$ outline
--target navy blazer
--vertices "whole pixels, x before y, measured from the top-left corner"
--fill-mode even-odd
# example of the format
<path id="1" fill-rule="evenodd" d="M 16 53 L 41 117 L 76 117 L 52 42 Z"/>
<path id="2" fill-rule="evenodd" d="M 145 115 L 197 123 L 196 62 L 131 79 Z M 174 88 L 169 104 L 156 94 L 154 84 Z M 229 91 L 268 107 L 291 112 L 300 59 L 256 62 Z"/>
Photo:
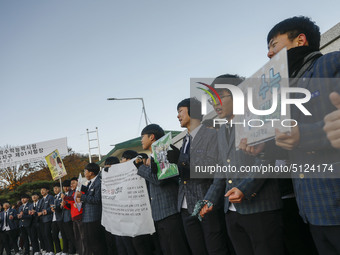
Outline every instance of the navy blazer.
<path id="1" fill-rule="evenodd" d="M 71 211 L 63 207 L 62 210 L 62 218 L 63 222 L 70 222 L 72 221 L 71 212 Z M 72 196 L 73 191 L 71 189 L 69 192 L 64 195 L 66 196 Z"/>
<path id="2" fill-rule="evenodd" d="M 163 180 L 158 180 L 157 174 L 156 174 L 151 171 L 151 167 L 145 165 L 141 165 L 138 169 L 137 174 L 139 175 L 149 182 L 150 196 L 152 215 L 154 221 L 159 221 L 165 218 L 174 214 L 178 213 L 177 209 L 178 193 L 178 177 L 175 177 Z"/>
<path id="3" fill-rule="evenodd" d="M 53 213 L 51 210 L 51 205 L 54 205 L 54 198 L 53 196 L 48 194 L 45 199 L 43 198 L 42 197 L 39 209 L 39 212 L 41 212 L 44 210 L 48 211 L 47 212 L 47 215 L 41 215 L 40 218 L 40 222 L 46 223 L 47 222 L 51 222 L 53 218 Z"/>
<path id="4" fill-rule="evenodd" d="M 40 218 L 37 214 L 38 211 L 41 205 L 42 199 L 40 199 L 40 201 L 39 199 L 35 208 L 34 207 L 34 202 L 30 203 L 29 209 L 30 211 L 35 210 L 35 212 L 32 216 L 32 224 L 38 223 L 39 222 L 39 218 Z"/>
<path id="5" fill-rule="evenodd" d="M 31 205 L 31 203 L 27 203 L 24 207 L 24 205 L 21 205 L 19 208 L 18 214 L 21 214 L 19 213 L 23 212 L 22 218 L 19 219 L 19 227 L 29 227 L 31 225 L 32 219 L 32 215 L 29 215 L 29 209 Z"/>
<path id="6" fill-rule="evenodd" d="M 83 207 L 82 222 L 91 222 L 100 221 L 101 219 L 102 210 L 101 195 L 101 177 L 98 175 L 97 177 L 86 192 L 86 193 L 81 196 L 81 202 L 83 203 Z"/>
<path id="7" fill-rule="evenodd" d="M 325 55 L 321 57 L 313 64 L 312 68 L 305 72 L 297 86 L 308 89 L 311 93 L 315 95 L 309 102 L 303 105 L 312 113 L 312 116 L 305 116 L 301 114 L 296 114 L 292 108 L 292 114 L 298 122 L 300 134 L 300 143 L 298 147 L 289 152 L 289 158 L 293 163 L 314 165 L 325 164 L 332 164 L 333 172 L 329 172 L 329 178 L 322 179 L 317 178 L 309 179 L 294 178 L 293 181 L 298 207 L 299 205 L 300 214 L 305 221 L 315 225 L 340 225 L 340 219 L 339 215 L 340 211 L 340 174 L 340 150 L 332 147 L 323 130 L 324 123 L 323 118 L 329 113 L 337 109 L 331 103 L 329 99 L 329 94 L 334 91 L 340 92 L 340 52 L 336 51 Z M 334 78 L 325 80 L 318 80 L 315 78 Z"/>
<path id="8" fill-rule="evenodd" d="M 184 156 L 183 145 L 180 151 L 180 158 L 178 166 L 180 173 L 181 179 L 180 177 L 178 196 L 178 211 L 181 210 L 184 197 L 185 196 L 187 203 L 187 208 L 189 213 L 192 213 L 196 203 L 204 198 L 209 188 L 213 181 L 213 176 L 208 173 L 207 178 L 202 178 L 204 174 L 200 173 L 194 173 L 200 178 L 193 178 L 193 174 L 196 166 L 200 167 L 209 166 L 215 166 L 218 158 L 217 139 L 216 129 L 210 129 L 203 125 L 202 125 L 198 131 L 190 145 L 190 154 L 189 152 L 190 168 L 182 166 L 181 158 Z M 222 203 L 217 203 L 215 209 Z M 188 172 L 191 171 L 191 173 L 183 173 L 184 171 Z M 185 178 L 189 176 L 191 178 Z M 224 200 L 221 198 L 221 202 Z"/>
<path id="9" fill-rule="evenodd" d="M 237 174 L 233 174 L 233 178 L 227 173 L 220 173 L 215 175 L 214 181 L 206 195 L 205 200 L 211 201 L 215 205 L 227 191 L 234 187 L 235 187 L 242 191 L 245 197 L 241 203 L 233 203 L 238 213 L 243 214 L 250 214 L 275 210 L 282 208 L 282 204 L 281 195 L 279 190 L 278 181 L 275 179 L 255 178 L 254 174 L 248 174 L 239 179 Z M 236 166 L 237 170 L 242 166 L 247 166 L 258 165 L 262 163 L 269 163 L 246 154 L 240 150 L 236 151 L 235 144 L 235 128 L 232 127 L 229 144 L 226 137 L 226 125 L 222 125 L 218 132 L 218 139 L 219 161 L 221 166 L 229 166 L 227 165 Z M 225 202 L 224 211 L 227 212 L 230 204 L 228 198 L 225 198 Z"/>
<path id="10" fill-rule="evenodd" d="M 334 91 L 340 93 L 340 51 L 336 51 L 325 55 L 319 58 L 304 72 L 296 83 L 297 87 L 304 88 L 310 91 L 313 96 L 304 106 L 312 115 L 306 116 L 299 110 L 294 107 L 291 108 L 292 119 L 297 119 L 300 136 L 299 145 L 289 152 L 288 158 L 291 163 L 303 167 L 307 164 L 316 168 L 319 165 L 327 164 L 328 167 L 332 166 L 333 172 L 326 170 L 327 178 L 305 178 L 312 174 L 321 174 L 310 171 L 300 175 L 299 171 L 293 175 L 293 181 L 296 198 L 300 214 L 304 221 L 314 225 L 330 226 L 331 225 L 340 225 L 340 166 L 340 150 L 332 147 L 323 129 L 325 115 L 337 109 L 330 103 L 329 94 Z M 265 156 L 275 158 L 280 152 L 280 150 L 273 150 L 279 148 L 266 143 Z M 323 175 L 323 167 L 321 171 Z"/>
<path id="11" fill-rule="evenodd" d="M 55 195 L 54 200 L 54 207 L 56 219 L 57 222 L 59 222 L 63 220 L 62 215 L 63 208 L 61 206 L 62 199 L 60 195 L 61 193 L 57 195 Z"/>
<path id="12" fill-rule="evenodd" d="M 11 231 L 18 228 L 17 218 L 17 214 L 18 214 L 16 210 L 10 208 L 9 210 L 8 208 L 7 221 Z M 2 231 L 4 224 L 5 211 L 1 211 L 3 212 L 0 212 L 0 231 Z M 11 214 L 14 218 L 11 220 L 10 221 L 9 217 Z"/>

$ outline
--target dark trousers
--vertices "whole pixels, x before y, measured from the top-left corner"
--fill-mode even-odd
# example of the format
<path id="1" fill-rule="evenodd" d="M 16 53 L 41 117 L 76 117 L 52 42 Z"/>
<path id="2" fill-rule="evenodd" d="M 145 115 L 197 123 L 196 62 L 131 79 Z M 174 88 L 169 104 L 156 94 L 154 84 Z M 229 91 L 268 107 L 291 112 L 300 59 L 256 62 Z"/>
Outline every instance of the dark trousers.
<path id="1" fill-rule="evenodd" d="M 283 203 L 283 209 L 282 211 L 283 215 L 284 237 L 284 241 L 286 249 L 287 254 L 292 255 L 318 255 L 311 233 L 307 224 L 305 224 L 299 214 L 299 212 L 295 197 L 292 198 L 282 199 Z"/>
<path id="2" fill-rule="evenodd" d="M 45 251 L 46 251 L 47 244 L 45 243 L 44 232 L 44 226 L 42 222 L 40 220 L 39 225 L 39 229 L 40 229 L 38 233 L 38 235 L 40 242 L 40 248 Z"/>
<path id="3" fill-rule="evenodd" d="M 97 221 L 93 222 L 83 222 L 85 246 L 85 250 L 87 248 L 89 251 L 91 255 L 101 254 L 102 255 L 106 255 L 107 251 L 105 239 L 105 230 L 100 221 Z"/>
<path id="4" fill-rule="evenodd" d="M 105 237 L 107 248 L 107 253 L 110 255 L 118 255 L 117 249 L 116 246 L 116 239 L 115 235 L 114 235 L 109 232 L 105 230 Z"/>
<path id="5" fill-rule="evenodd" d="M 284 255 L 283 227 L 281 211 L 277 210 L 243 215 L 229 210 L 225 216 L 228 234 L 231 239 L 234 248 L 237 255 Z"/>
<path id="6" fill-rule="evenodd" d="M 6 254 L 11 254 L 11 249 L 13 248 L 16 253 L 20 252 L 17 244 L 18 232 L 16 228 L 15 230 L 5 231 L 1 231 L 0 233 L 0 237 L 2 240 L 4 248 L 5 248 Z"/>
<path id="7" fill-rule="evenodd" d="M 132 238 L 133 245 L 138 255 L 152 255 L 153 253 L 154 248 L 153 247 L 153 243 L 152 236 L 148 234 L 144 235 L 137 236 Z"/>
<path id="8" fill-rule="evenodd" d="M 179 213 L 177 213 L 159 221 L 155 221 L 156 230 L 158 234 L 162 251 L 164 255 L 184 255 L 191 254 L 185 235 L 182 222 L 181 217 Z"/>
<path id="9" fill-rule="evenodd" d="M 57 253 L 61 252 L 61 248 L 59 236 L 60 228 L 59 226 L 59 222 L 55 221 L 53 221 L 52 224 L 52 240 L 53 238 L 54 245 L 56 252 Z"/>
<path id="10" fill-rule="evenodd" d="M 159 239 L 158 234 L 157 232 L 156 232 L 152 234 L 152 238 L 154 250 L 153 253 L 155 255 L 163 255 L 161 248 Z"/>
<path id="11" fill-rule="evenodd" d="M 332 226 L 321 226 L 311 225 L 310 223 L 310 230 L 314 240 L 315 244 L 320 255 L 339 255 L 340 253 L 340 225 Z"/>
<path id="12" fill-rule="evenodd" d="M 0 231 L 0 255 L 4 255 L 3 254 L 4 247 L 2 238 L 1 233 Z"/>
<path id="13" fill-rule="evenodd" d="M 52 222 L 41 222 L 43 230 L 43 236 L 45 248 L 47 252 L 54 252 L 53 242 L 52 233 Z"/>
<path id="14" fill-rule="evenodd" d="M 75 242 L 76 250 L 79 255 L 88 255 L 89 253 L 85 251 L 84 238 L 84 233 L 83 224 L 81 220 L 79 220 L 73 222 L 73 229 L 75 238 Z"/>
<path id="15" fill-rule="evenodd" d="M 30 250 L 29 251 L 30 245 L 29 240 L 29 236 L 31 236 L 30 228 L 28 227 L 20 227 L 20 230 L 21 238 L 23 242 L 23 246 L 25 250 L 24 254 L 27 255 L 28 255 Z"/>
<path id="16" fill-rule="evenodd" d="M 222 225 L 225 225 L 224 219 L 221 220 L 220 213 L 224 214 L 223 211 L 216 210 L 209 213 L 204 217 L 202 221 L 199 221 L 197 217 L 193 217 L 186 209 L 182 209 L 181 212 L 182 219 L 185 232 L 190 248 L 193 254 L 202 255 L 224 255 L 229 254 L 227 247 L 227 237 L 225 227 Z"/>
<path id="17" fill-rule="evenodd" d="M 73 230 L 73 226 L 72 221 L 68 221 L 70 222 L 62 222 L 60 227 L 63 240 L 63 252 L 72 254 L 76 253 L 75 243 L 75 239 Z"/>
<path id="18" fill-rule="evenodd" d="M 132 237 L 122 236 L 116 236 L 116 240 L 117 250 L 119 255 L 137 255 L 137 252 L 135 251 L 132 239 Z"/>
<path id="19" fill-rule="evenodd" d="M 31 226 L 30 233 L 31 231 L 31 240 L 33 251 L 33 253 L 38 252 L 40 252 L 39 245 L 39 240 L 41 237 L 40 232 L 39 223 L 33 222 Z"/>

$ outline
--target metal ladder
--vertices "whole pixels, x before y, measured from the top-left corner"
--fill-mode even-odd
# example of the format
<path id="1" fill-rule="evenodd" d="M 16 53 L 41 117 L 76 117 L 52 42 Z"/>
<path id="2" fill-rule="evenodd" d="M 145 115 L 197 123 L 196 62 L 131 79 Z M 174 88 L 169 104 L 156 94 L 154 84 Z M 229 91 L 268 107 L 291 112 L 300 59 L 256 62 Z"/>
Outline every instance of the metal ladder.
<path id="1" fill-rule="evenodd" d="M 100 148 L 98 132 L 98 128 L 97 126 L 95 131 L 89 131 L 89 129 L 86 129 L 87 131 L 88 144 L 89 152 L 89 162 L 92 163 L 92 157 L 91 150 L 93 150 L 98 149 L 98 153 L 99 161 L 101 160 Z M 94 138 L 90 139 L 90 134 L 92 133 L 96 133 L 96 138 Z M 97 141 L 97 146 L 95 147 L 91 147 L 91 142 L 94 142 Z"/>

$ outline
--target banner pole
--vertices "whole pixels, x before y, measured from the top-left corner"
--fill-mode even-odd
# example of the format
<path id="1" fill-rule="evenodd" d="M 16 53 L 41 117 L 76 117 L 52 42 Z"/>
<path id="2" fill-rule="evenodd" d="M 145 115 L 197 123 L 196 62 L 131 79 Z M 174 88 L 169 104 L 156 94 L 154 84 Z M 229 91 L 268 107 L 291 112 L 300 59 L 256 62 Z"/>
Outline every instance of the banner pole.
<path id="1" fill-rule="evenodd" d="M 59 179 L 60 183 L 61 193 L 63 193 L 62 185 L 61 176 Z"/>

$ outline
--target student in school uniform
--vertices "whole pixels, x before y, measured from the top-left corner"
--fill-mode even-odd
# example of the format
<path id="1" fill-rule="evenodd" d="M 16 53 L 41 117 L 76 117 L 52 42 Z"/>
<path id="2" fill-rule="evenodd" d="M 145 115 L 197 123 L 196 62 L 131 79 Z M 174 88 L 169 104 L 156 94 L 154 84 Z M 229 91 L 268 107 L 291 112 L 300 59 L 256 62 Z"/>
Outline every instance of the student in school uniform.
<path id="1" fill-rule="evenodd" d="M 23 239 L 24 251 L 24 255 L 28 255 L 30 250 L 30 246 L 29 237 L 31 238 L 31 231 L 32 215 L 29 214 L 29 208 L 31 204 L 29 202 L 29 195 L 25 194 L 21 195 L 21 200 L 22 204 L 19 208 L 17 218 L 18 216 L 19 223 L 19 227 L 21 235 L 22 241 Z"/>
<path id="2" fill-rule="evenodd" d="M 84 243 L 90 254 L 99 254 L 106 255 L 107 253 L 105 238 L 105 230 L 101 223 L 102 206 L 101 203 L 101 177 L 99 176 L 100 168 L 97 164 L 93 163 L 89 163 L 85 168 L 85 176 L 88 181 L 85 194 L 83 194 L 79 191 L 76 192 L 76 197 L 79 198 L 82 203 L 83 207 L 83 213 L 82 218 L 84 234 Z"/>
<path id="3" fill-rule="evenodd" d="M 32 193 L 31 200 L 32 198 L 32 202 L 29 207 L 29 213 L 32 217 L 32 221 L 30 229 L 31 235 L 31 241 L 34 255 L 39 255 L 40 250 L 39 246 L 39 242 L 40 240 L 40 244 L 41 250 L 45 250 L 44 241 L 43 242 L 43 237 L 40 226 L 39 225 L 39 217 L 37 214 L 37 212 L 40 206 L 42 200 L 39 200 L 39 194 L 35 192 L 36 193 Z"/>
<path id="4" fill-rule="evenodd" d="M 18 245 L 17 246 L 18 234 L 17 213 L 16 209 L 14 209 L 10 208 L 10 203 L 6 201 L 3 205 L 4 210 L 0 213 L 0 234 L 6 253 L 7 254 L 11 254 L 11 249 L 13 248 L 15 252 L 16 255 L 20 255 Z"/>
<path id="5" fill-rule="evenodd" d="M 54 198 L 52 195 L 48 194 L 49 190 L 49 186 L 45 186 L 41 188 L 41 194 L 43 197 L 38 211 L 38 215 L 40 218 L 40 223 L 42 227 L 44 240 L 46 251 L 48 255 L 52 255 L 54 254 L 54 250 L 52 234 L 52 225 L 53 213 L 51 209 L 54 205 Z"/>

